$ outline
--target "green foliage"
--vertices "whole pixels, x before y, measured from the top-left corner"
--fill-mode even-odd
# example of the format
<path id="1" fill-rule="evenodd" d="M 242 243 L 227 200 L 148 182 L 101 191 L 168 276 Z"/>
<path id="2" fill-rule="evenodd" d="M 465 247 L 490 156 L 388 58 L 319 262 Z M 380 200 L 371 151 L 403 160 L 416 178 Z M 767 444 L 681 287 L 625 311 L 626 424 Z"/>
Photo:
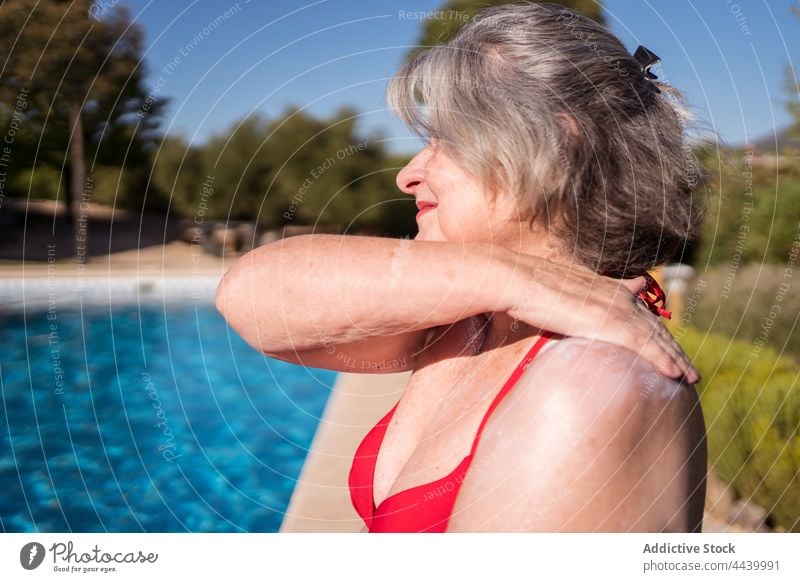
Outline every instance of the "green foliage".
<path id="1" fill-rule="evenodd" d="M 793 266 L 785 256 L 782 264 L 752 264 L 734 269 L 730 267 L 716 268 L 700 274 L 691 313 L 686 316 L 687 321 L 699 329 L 750 343 L 759 342 L 772 346 L 776 351 L 800 363 L 800 280 L 800 263 Z M 800 260 L 800 253 L 795 252 L 795 261 Z"/>
<path id="2" fill-rule="evenodd" d="M 89 173 L 87 181 L 89 185 L 85 190 L 90 193 L 91 202 L 111 207 L 130 207 L 141 198 L 140 190 L 137 196 L 137 200 L 132 200 L 133 190 L 130 186 L 129 173 L 124 172 L 120 166 L 96 165 L 93 170 Z M 25 199 L 30 195 L 30 199 L 37 199 L 58 200 L 64 196 L 64 188 L 59 171 L 47 165 L 41 165 L 35 169 L 27 168 L 15 171 L 13 177 L 7 186 L 8 195 Z"/>
<path id="3" fill-rule="evenodd" d="M 800 531 L 800 367 L 790 359 L 779 357 L 775 351 L 768 348 L 753 356 L 753 344 L 733 341 L 722 335 L 710 334 L 688 327 L 680 337 L 681 344 L 703 376 L 699 390 L 708 434 L 709 464 L 740 496 L 751 499 L 768 510 L 773 524 L 794 532 Z"/>
<path id="4" fill-rule="evenodd" d="M 128 11 L 119 2 L 104 11 L 101 18 L 92 17 L 92 0 L 61 1 L 45 0 L 33 4 L 25 0 L 8 0 L 3 3 L 0 21 L 0 60 L 4 62 L 0 79 L 0 119 L 5 120 L 12 116 L 21 91 L 26 96 L 20 135 L 14 141 L 9 174 L 24 173 L 30 168 L 64 170 L 61 180 L 66 186 L 73 171 L 83 175 L 83 168 L 72 166 L 68 154 L 71 130 L 70 111 L 80 111 L 83 128 L 84 158 L 93 165 L 125 167 L 125 189 L 118 198 L 121 204 L 133 207 L 140 205 L 143 194 L 142 181 L 147 172 L 148 150 L 152 145 L 165 101 L 153 103 L 147 116 L 136 115 L 146 98 L 147 90 L 143 81 L 145 72 L 141 63 L 144 50 L 143 32 L 139 25 L 132 23 Z M 70 195 L 69 188 L 61 188 L 62 195 Z M 37 151 L 36 144 L 47 144 Z"/>
<path id="5" fill-rule="evenodd" d="M 777 160 L 771 155 L 750 154 L 745 150 L 737 149 L 704 154 L 702 159 L 709 174 L 707 186 L 697 193 L 706 199 L 707 213 L 701 236 L 702 244 L 696 264 L 703 266 L 729 266 L 738 264 L 784 262 L 794 239 L 800 228 L 800 165 L 787 154 Z"/>
<path id="6" fill-rule="evenodd" d="M 60 183 L 60 175 L 58 171 L 48 166 L 42 166 L 35 170 L 30 168 L 23 169 L 14 173 L 12 179 L 8 185 L 8 190 L 10 195 L 20 198 L 27 198 L 30 191 L 30 198 L 41 199 L 56 200 L 58 196 Z"/>
<path id="7" fill-rule="evenodd" d="M 193 218 L 197 216 L 202 188 L 202 183 L 205 179 L 205 170 L 202 160 L 202 154 L 199 148 L 189 146 L 184 138 L 177 136 L 165 136 L 158 147 L 153 153 L 153 170 L 151 187 L 167 200 L 169 208 L 178 216 Z"/>
<path id="8" fill-rule="evenodd" d="M 96 203 L 111 207 L 118 207 L 125 193 L 122 168 L 114 166 L 97 165 L 90 174 L 91 184 L 91 200 Z"/>
<path id="9" fill-rule="evenodd" d="M 459 29 L 483 9 L 490 6 L 496 6 L 508 4 L 519 3 L 519 0 L 447 0 L 441 7 L 436 10 L 434 17 L 423 20 L 422 36 L 418 42 L 420 49 L 415 49 L 411 54 L 426 47 L 447 43 L 456 33 Z M 600 23 L 605 23 L 602 7 L 599 1 L 593 0 L 562 0 L 556 3 L 562 4 Z"/>
<path id="10" fill-rule="evenodd" d="M 223 220 L 256 220 L 264 228 L 275 228 L 288 224 L 338 227 L 342 230 L 372 231 L 401 236 L 415 232 L 413 199 L 398 192 L 394 180 L 397 171 L 407 160 L 390 157 L 385 151 L 378 135 L 371 138 L 360 136 L 355 127 L 356 113 L 345 109 L 328 119 L 319 119 L 298 110 L 290 110 L 283 117 L 269 120 L 255 114 L 235 123 L 229 129 L 214 136 L 202 147 L 189 148 L 183 141 L 172 138 L 165 140 L 157 155 L 155 173 L 156 186 L 170 194 L 173 209 L 182 216 L 195 217 L 202 204 L 204 218 Z M 203 183 L 212 184 L 204 192 Z"/>

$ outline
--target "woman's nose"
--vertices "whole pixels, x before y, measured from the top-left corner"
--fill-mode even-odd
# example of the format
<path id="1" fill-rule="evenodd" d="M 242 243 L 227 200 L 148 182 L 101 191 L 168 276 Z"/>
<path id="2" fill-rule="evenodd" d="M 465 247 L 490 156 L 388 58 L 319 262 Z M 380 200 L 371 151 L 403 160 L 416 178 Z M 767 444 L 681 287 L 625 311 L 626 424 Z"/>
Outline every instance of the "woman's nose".
<path id="1" fill-rule="evenodd" d="M 431 155 L 431 147 L 429 146 L 416 154 L 402 170 L 397 174 L 396 183 L 399 189 L 403 192 L 410 195 L 415 195 L 420 184 L 424 182 L 428 161 Z"/>

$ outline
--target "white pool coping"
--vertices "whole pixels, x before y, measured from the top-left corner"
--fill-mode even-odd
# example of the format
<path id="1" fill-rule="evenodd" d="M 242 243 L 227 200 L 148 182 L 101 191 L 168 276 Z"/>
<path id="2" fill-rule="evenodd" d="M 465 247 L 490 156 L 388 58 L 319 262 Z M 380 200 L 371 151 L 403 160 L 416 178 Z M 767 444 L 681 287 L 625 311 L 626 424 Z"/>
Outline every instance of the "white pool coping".
<path id="1" fill-rule="evenodd" d="M 148 304 L 153 305 L 178 302 L 204 304 L 213 303 L 220 276 L 214 275 L 184 275 L 180 276 L 136 275 L 126 275 L 71 277 L 45 275 L 24 277 L 4 277 L 0 279 L 0 311 L 11 311 L 45 309 L 52 305 L 63 307 L 75 305 Z"/>

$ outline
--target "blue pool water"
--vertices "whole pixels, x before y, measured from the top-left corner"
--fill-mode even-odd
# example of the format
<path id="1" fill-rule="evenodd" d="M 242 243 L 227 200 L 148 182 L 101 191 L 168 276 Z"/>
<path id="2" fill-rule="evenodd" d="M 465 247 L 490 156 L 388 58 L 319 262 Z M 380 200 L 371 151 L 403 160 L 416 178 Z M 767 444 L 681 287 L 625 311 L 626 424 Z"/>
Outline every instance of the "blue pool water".
<path id="1" fill-rule="evenodd" d="M 174 307 L 98 307 L 57 311 L 49 316 L 47 311 L 0 315 L 0 386 L 3 392 L 0 413 L 0 525 L 5 532 L 180 532 L 277 531 L 335 377 L 335 372 L 304 368 L 269 358 L 248 347 L 226 324 L 211 305 Z"/>

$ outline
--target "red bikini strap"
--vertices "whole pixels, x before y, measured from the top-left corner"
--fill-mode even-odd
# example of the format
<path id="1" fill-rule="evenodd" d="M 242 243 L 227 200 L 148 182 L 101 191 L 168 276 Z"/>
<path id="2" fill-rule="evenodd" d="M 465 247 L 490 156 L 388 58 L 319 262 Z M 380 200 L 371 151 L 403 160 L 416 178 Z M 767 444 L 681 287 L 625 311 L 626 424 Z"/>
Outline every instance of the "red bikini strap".
<path id="1" fill-rule="evenodd" d="M 671 319 L 671 312 L 666 310 L 666 297 L 665 293 L 658 284 L 653 277 L 646 273 L 644 276 L 646 281 L 646 287 L 638 295 L 652 312 L 667 319 Z"/>
<path id="2" fill-rule="evenodd" d="M 488 410 L 484 416 L 478 430 L 472 446 L 470 455 L 474 455 L 484 428 L 494 410 L 499 404 L 505 395 L 511 390 L 522 375 L 527 369 L 539 351 L 553 335 L 550 331 L 544 331 L 541 336 L 529 351 L 513 372 L 492 402 Z"/>

